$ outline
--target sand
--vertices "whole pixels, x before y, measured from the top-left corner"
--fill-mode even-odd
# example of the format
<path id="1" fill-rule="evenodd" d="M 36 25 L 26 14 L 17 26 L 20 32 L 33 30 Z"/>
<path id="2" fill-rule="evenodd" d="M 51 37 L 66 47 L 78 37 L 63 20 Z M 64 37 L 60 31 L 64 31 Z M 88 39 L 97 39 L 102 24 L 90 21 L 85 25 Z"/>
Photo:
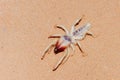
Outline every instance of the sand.
<path id="1" fill-rule="evenodd" d="M 120 1 L 118 0 L 62 0 L 1 0 L 0 3 L 0 80 L 120 80 L 120 21 Z M 92 38 L 91 36 L 87 36 L 83 41 L 80 41 L 82 48 L 88 56 L 83 57 L 80 51 L 76 45 L 75 51 L 66 63 L 60 66 L 56 71 L 52 71 L 53 67 L 64 53 L 64 52 L 57 55 L 54 54 L 53 50 L 47 55 L 44 60 L 40 59 L 42 53 L 48 44 L 55 39 L 48 39 L 48 36 L 55 33 L 66 34 L 62 30 L 56 29 L 54 26 L 58 24 L 64 25 L 69 31 L 73 23 L 83 15 L 85 15 L 85 17 L 81 23 L 77 28 L 78 28 L 88 22 L 91 23 L 92 27 L 90 30 L 92 32 L 96 35 L 96 38 Z M 72 53 L 72 51 L 69 52 Z"/>

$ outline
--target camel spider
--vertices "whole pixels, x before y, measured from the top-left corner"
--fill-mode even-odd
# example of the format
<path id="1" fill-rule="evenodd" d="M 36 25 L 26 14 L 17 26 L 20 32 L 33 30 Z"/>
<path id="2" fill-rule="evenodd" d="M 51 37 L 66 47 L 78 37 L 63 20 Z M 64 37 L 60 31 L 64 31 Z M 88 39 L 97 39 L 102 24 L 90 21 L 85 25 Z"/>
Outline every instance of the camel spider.
<path id="1" fill-rule="evenodd" d="M 48 46 L 44 51 L 42 55 L 41 61 L 42 59 L 43 61 L 43 59 L 48 51 L 49 51 L 50 48 L 54 46 L 55 47 L 54 50 L 55 55 L 56 54 L 65 50 L 67 50 L 67 51 L 63 56 L 58 62 L 53 69 L 54 72 L 64 61 L 65 61 L 69 58 L 70 54 L 67 52 L 69 51 L 68 48 L 71 47 L 74 53 L 74 50 L 75 52 L 74 45 L 77 45 L 82 53 L 84 53 L 82 49 L 81 50 L 81 46 L 79 42 L 77 41 L 82 40 L 84 39 L 86 35 L 90 35 L 93 36 L 93 34 L 91 32 L 87 31 L 91 28 L 90 23 L 85 24 L 85 25 L 80 28 L 79 27 L 76 31 L 75 28 L 78 24 L 79 26 L 79 24 L 83 18 L 83 15 L 82 18 L 76 21 L 74 25 L 71 27 L 71 31 L 69 32 L 64 26 L 60 25 L 56 25 L 56 27 L 62 29 L 66 34 L 65 35 L 55 34 L 48 37 L 49 38 L 59 38 L 56 43 L 55 41 L 48 45 Z"/>

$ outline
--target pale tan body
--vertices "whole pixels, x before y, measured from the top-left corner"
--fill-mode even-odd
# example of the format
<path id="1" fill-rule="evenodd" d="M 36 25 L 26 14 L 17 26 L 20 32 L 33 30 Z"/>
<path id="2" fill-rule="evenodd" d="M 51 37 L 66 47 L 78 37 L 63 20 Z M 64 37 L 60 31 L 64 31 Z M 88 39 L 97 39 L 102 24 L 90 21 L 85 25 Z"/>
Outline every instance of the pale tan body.
<path id="1" fill-rule="evenodd" d="M 60 43 L 61 43 L 60 47 L 65 46 L 66 48 L 66 52 L 63 56 L 58 62 L 54 68 L 53 69 L 54 72 L 60 65 L 61 64 L 69 58 L 70 54 L 68 53 L 69 49 L 68 51 L 69 47 L 71 47 L 74 53 L 75 48 L 74 50 L 74 45 L 77 45 L 82 53 L 84 53 L 82 49 L 81 50 L 81 46 L 79 42 L 77 41 L 84 39 L 86 35 L 87 34 L 92 36 L 94 35 L 90 32 L 87 31 L 91 28 L 89 27 L 91 27 L 89 23 L 88 23 L 82 27 L 76 30 L 75 31 L 75 26 L 77 26 L 81 21 L 83 17 L 81 19 L 77 20 L 75 24 L 71 27 L 71 29 L 70 34 L 68 31 L 65 27 L 61 25 L 57 25 L 56 27 L 61 29 L 65 31 L 66 33 L 66 35 L 62 36 L 63 35 L 56 34 L 48 37 L 51 38 L 61 38 L 57 41 Z M 56 41 L 55 41 L 51 43 L 45 50 L 42 55 L 42 58 L 40 59 L 43 59 L 45 55 L 52 46 L 55 46 L 56 42 Z M 67 38 L 65 37 L 64 36 L 67 36 Z M 68 38 L 70 39 L 67 39 Z M 84 54 L 83 55 L 84 57 Z"/>

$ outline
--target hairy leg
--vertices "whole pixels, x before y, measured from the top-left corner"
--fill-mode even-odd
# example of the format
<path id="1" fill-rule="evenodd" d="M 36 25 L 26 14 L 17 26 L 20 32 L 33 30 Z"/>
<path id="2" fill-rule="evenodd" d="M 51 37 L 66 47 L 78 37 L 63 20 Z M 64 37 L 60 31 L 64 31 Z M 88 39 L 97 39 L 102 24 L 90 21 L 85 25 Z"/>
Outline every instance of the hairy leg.
<path id="1" fill-rule="evenodd" d="M 66 34 L 69 34 L 68 30 L 63 26 L 61 25 L 56 25 L 55 27 L 59 28 L 66 32 Z"/>
<path id="2" fill-rule="evenodd" d="M 77 44 L 81 52 L 84 53 L 84 52 L 81 47 L 81 45 L 78 41 Z"/>
<path id="3" fill-rule="evenodd" d="M 55 45 L 55 41 L 53 41 L 53 42 L 49 44 L 45 50 L 44 49 L 41 59 L 42 61 L 43 59 L 48 51 L 49 51 L 49 49 Z"/>
<path id="4" fill-rule="evenodd" d="M 60 38 L 61 36 L 61 34 L 55 34 L 48 37 L 49 38 Z"/>
<path id="5" fill-rule="evenodd" d="M 82 53 L 82 56 L 85 56 L 86 55 L 82 49 L 80 43 L 78 41 L 77 44 L 79 48 Z"/>
<path id="6" fill-rule="evenodd" d="M 68 54 L 68 49 L 67 52 L 63 55 L 62 59 L 61 57 L 60 59 L 53 69 L 54 72 L 63 62 L 65 58 L 66 58 Z"/>
<path id="7" fill-rule="evenodd" d="M 89 31 L 85 34 L 88 35 L 89 35 L 95 38 L 95 37 L 92 32 Z"/>
<path id="8" fill-rule="evenodd" d="M 73 56 L 73 54 L 75 51 L 74 45 L 72 44 L 69 46 L 71 47 L 73 52 L 71 53 L 72 55 L 70 56 Z"/>
<path id="9" fill-rule="evenodd" d="M 75 26 L 79 25 L 79 24 L 82 20 L 85 15 L 83 15 L 80 19 L 79 18 L 71 28 L 71 34 L 74 32 L 75 28 Z"/>

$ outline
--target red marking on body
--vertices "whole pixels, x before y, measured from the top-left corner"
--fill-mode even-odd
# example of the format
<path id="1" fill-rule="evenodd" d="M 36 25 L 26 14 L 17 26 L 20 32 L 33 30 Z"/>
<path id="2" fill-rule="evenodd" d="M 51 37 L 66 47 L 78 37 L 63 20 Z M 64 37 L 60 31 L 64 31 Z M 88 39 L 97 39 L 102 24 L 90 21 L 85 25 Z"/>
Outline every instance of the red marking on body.
<path id="1" fill-rule="evenodd" d="M 60 43 L 58 40 L 57 42 L 54 49 L 54 53 L 56 54 L 63 51 L 68 47 L 66 46 L 61 46 L 62 42 Z"/>

